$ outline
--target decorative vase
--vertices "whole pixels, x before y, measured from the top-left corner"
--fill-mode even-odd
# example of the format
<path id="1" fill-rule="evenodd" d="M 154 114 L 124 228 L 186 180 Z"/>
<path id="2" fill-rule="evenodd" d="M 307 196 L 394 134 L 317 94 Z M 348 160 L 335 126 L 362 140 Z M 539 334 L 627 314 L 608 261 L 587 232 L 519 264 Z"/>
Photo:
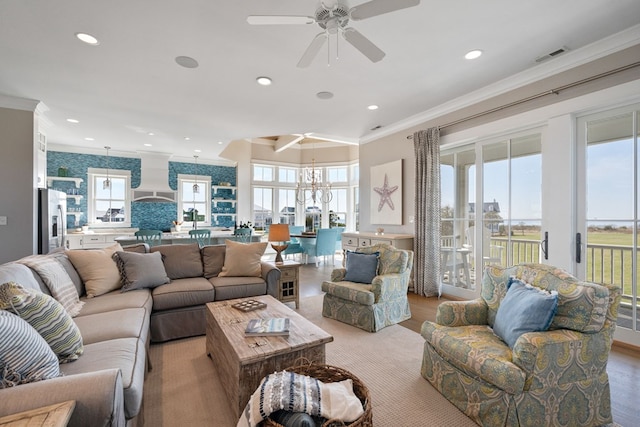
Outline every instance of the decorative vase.
<path id="1" fill-rule="evenodd" d="M 174 227 L 176 232 L 180 232 L 181 230 L 181 225 L 177 225 L 177 223 Z"/>

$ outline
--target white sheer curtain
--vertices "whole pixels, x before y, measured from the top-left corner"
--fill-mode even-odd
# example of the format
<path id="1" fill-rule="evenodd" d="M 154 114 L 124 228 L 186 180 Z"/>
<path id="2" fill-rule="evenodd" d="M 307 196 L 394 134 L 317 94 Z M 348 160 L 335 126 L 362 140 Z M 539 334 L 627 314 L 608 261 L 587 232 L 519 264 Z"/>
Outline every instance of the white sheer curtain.
<path id="1" fill-rule="evenodd" d="M 441 210 L 439 128 L 430 128 L 413 133 L 413 138 L 416 164 L 415 173 L 416 184 L 415 193 L 415 236 L 414 287 L 417 294 L 427 296 L 440 296 L 440 230 Z"/>

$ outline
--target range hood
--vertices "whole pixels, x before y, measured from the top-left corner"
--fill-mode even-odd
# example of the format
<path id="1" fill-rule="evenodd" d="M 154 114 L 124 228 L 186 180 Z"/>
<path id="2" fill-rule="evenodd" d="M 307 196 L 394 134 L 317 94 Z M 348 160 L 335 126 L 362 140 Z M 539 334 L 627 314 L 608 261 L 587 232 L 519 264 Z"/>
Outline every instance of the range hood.
<path id="1" fill-rule="evenodd" d="M 168 185 L 169 173 L 169 158 L 172 156 L 168 154 L 146 153 L 141 153 L 141 181 L 139 187 L 132 190 L 132 200 L 135 202 L 176 202 L 176 191 L 172 190 Z"/>

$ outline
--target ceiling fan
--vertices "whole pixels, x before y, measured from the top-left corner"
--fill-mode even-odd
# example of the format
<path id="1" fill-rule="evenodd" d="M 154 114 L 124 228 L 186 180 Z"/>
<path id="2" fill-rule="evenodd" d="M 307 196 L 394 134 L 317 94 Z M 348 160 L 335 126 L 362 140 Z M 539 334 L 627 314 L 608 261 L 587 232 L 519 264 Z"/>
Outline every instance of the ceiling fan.
<path id="1" fill-rule="evenodd" d="M 417 6 L 421 0 L 373 0 L 350 8 L 341 0 L 337 0 L 333 5 L 327 6 L 322 1 L 320 6 L 316 11 L 314 17 L 308 16 L 272 15 L 252 15 L 247 17 L 247 22 L 252 25 L 280 25 L 317 24 L 324 30 L 317 34 L 302 56 L 297 65 L 300 69 L 308 67 L 330 36 L 341 34 L 345 40 L 357 49 L 374 63 L 383 59 L 385 53 L 359 32 L 353 28 L 347 26 L 350 20 L 356 21 L 365 19 L 402 9 Z"/>

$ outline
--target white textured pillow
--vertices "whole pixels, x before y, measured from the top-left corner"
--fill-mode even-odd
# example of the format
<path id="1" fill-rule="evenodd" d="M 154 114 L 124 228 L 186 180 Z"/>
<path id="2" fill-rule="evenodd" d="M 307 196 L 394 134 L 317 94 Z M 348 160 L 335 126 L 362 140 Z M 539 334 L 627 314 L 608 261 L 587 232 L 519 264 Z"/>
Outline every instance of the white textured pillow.
<path id="1" fill-rule="evenodd" d="M 69 314 L 60 303 L 50 296 L 37 291 L 24 288 L 20 285 L 13 282 L 9 282 L 0 285 L 0 308 L 13 313 L 29 323 L 45 340 L 54 352 L 61 363 L 69 362 L 77 359 L 83 352 L 83 343 L 81 334 L 79 329 Z"/>
<path id="2" fill-rule="evenodd" d="M 8 311 L 0 310 L 0 360 L 0 388 L 7 388 L 26 383 L 53 378 L 61 376 L 59 368 L 58 359 L 47 343 L 38 333 L 35 329 L 24 320 Z"/>
<path id="3" fill-rule="evenodd" d="M 265 251 L 267 246 L 267 242 L 251 243 L 243 243 L 230 240 L 226 240 L 226 248 L 224 264 L 218 277 L 261 277 L 261 258 Z"/>
<path id="4" fill-rule="evenodd" d="M 121 245 L 117 243 L 109 247 L 102 249 L 78 250 L 70 250 L 66 251 L 68 257 L 71 261 L 85 285 L 87 297 L 90 298 L 101 295 L 122 287 L 120 273 L 117 265 L 112 255 L 117 251 L 122 251 Z"/>

